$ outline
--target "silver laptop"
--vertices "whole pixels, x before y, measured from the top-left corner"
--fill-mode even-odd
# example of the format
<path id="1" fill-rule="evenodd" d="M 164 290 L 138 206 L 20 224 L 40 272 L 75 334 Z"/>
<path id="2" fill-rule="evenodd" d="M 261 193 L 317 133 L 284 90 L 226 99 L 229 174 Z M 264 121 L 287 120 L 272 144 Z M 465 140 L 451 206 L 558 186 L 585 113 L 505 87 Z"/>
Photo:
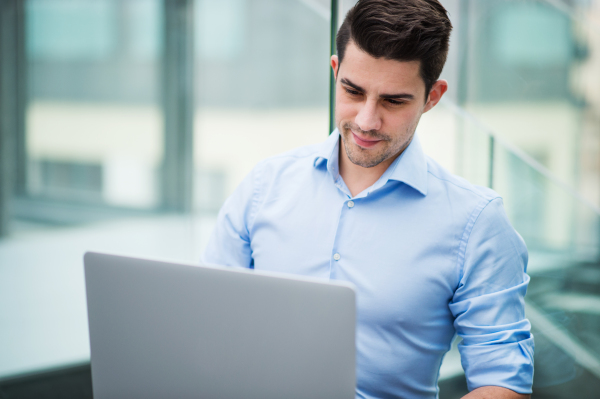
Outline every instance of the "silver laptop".
<path id="1" fill-rule="evenodd" d="M 94 398 L 261 398 L 355 398 L 355 292 L 349 285 L 233 268 L 185 265 L 89 252 L 84 257 L 91 353 L 91 367 Z"/>

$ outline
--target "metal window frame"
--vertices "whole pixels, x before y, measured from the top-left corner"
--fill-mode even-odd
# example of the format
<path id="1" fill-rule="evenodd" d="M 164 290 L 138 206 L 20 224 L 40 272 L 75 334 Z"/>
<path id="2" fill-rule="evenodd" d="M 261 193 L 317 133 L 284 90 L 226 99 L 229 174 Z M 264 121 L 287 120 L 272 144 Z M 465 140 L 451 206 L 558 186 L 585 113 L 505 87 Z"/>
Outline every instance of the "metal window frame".
<path id="1" fill-rule="evenodd" d="M 339 4 L 338 0 L 331 0 L 330 35 L 330 56 L 335 55 L 337 51 L 336 46 L 336 39 L 338 28 Z M 333 71 L 330 67 L 329 103 L 329 135 L 333 132 L 336 127 L 335 122 L 335 88 L 336 82 Z"/>
<path id="2" fill-rule="evenodd" d="M 49 198 L 29 195 L 26 189 L 27 167 L 26 139 L 27 73 L 27 63 L 25 52 L 25 0 L 2 0 L 0 4 L 0 237 L 8 235 L 11 220 L 20 219 L 69 224 L 124 216 L 151 215 L 161 212 L 191 212 L 193 200 L 193 169 L 194 51 L 193 41 L 194 13 L 194 0 L 162 0 L 163 10 L 163 28 L 160 82 L 161 92 L 161 102 L 164 118 L 164 149 L 160 175 L 160 205 L 154 209 L 146 210 Z"/>
<path id="3" fill-rule="evenodd" d="M 165 210 L 180 212 L 192 212 L 193 196 L 194 156 L 193 151 L 194 89 L 194 0 L 164 0 L 164 45 L 162 87 L 163 99 L 163 108 L 165 115 L 164 134 L 165 138 L 164 159 L 161 178 L 162 205 Z"/>
<path id="4" fill-rule="evenodd" d="M 163 49 L 160 78 L 161 94 L 161 104 L 164 115 L 164 149 L 160 175 L 160 204 L 156 209 L 144 210 L 100 204 L 85 203 L 28 195 L 26 188 L 27 165 L 25 111 L 27 106 L 26 89 L 27 82 L 24 29 L 25 22 L 24 7 L 25 0 L 5 0 L 0 3 L 1 32 L 0 37 L 0 91 L 2 95 L 0 99 L 0 230 L 0 236 L 8 234 L 10 220 L 16 218 L 68 224 L 131 215 L 152 215 L 158 212 L 173 212 L 184 213 L 193 211 L 194 148 L 193 144 L 194 102 L 194 0 L 162 0 L 163 10 Z M 335 54 L 335 38 L 338 28 L 339 0 L 331 0 L 331 22 L 330 53 Z M 330 71 L 329 133 L 335 129 L 335 79 Z"/>
<path id="5" fill-rule="evenodd" d="M 23 189 L 25 174 L 25 147 L 24 124 L 25 82 L 24 77 L 26 73 L 24 63 L 24 0 L 5 0 L 0 2 L 0 237 L 8 234 L 11 216 L 11 209 L 10 204 L 12 196 Z"/>

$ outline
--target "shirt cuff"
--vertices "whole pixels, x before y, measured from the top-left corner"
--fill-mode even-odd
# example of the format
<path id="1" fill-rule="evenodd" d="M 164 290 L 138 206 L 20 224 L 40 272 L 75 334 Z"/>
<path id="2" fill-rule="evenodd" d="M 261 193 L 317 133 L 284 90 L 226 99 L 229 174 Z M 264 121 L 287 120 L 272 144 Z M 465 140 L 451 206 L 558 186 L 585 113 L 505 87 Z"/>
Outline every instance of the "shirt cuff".
<path id="1" fill-rule="evenodd" d="M 509 389 L 521 394 L 532 394 L 533 372 L 533 363 L 534 343 L 533 336 L 516 342 L 487 345 L 469 345 L 459 344 L 459 350 L 461 354 L 462 364 L 465 371 L 469 391 L 485 386 L 497 386 Z"/>

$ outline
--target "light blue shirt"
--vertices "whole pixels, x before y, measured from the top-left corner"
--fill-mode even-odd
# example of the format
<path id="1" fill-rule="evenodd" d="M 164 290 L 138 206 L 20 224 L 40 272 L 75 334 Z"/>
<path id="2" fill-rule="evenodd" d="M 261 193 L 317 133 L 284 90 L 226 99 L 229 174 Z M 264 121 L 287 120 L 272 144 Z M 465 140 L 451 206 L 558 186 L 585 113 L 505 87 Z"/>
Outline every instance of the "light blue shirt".
<path id="1" fill-rule="evenodd" d="M 469 389 L 490 385 L 505 387 L 520 393 L 531 393 L 534 344 L 529 322 L 524 315 L 524 298 L 529 280 L 526 273 L 527 253 L 525 244 L 509 223 L 500 197 L 493 190 L 473 185 L 453 175 L 424 154 L 417 137 L 373 185 L 353 198 L 338 171 L 339 132 L 335 131 L 324 143 L 300 148 L 260 162 L 225 203 L 204 256 L 204 262 L 305 275 L 352 282 L 357 290 L 357 398 L 437 398 L 437 381 L 442 360 L 457 332 L 463 339 L 459 347 Z"/>

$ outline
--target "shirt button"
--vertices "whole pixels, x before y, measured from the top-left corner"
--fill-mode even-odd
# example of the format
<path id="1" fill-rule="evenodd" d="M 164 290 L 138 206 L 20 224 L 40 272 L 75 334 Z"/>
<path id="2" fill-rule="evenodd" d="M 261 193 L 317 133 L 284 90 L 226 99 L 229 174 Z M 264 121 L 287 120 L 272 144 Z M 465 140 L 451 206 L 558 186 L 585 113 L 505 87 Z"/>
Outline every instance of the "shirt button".
<path id="1" fill-rule="evenodd" d="M 340 260 L 341 257 L 339 253 L 335 253 L 337 254 L 334 254 L 333 259 L 337 261 Z"/>
<path id="2" fill-rule="evenodd" d="M 354 203 L 353 201 L 349 201 L 348 200 L 347 205 L 349 208 L 353 208 L 355 204 Z"/>

